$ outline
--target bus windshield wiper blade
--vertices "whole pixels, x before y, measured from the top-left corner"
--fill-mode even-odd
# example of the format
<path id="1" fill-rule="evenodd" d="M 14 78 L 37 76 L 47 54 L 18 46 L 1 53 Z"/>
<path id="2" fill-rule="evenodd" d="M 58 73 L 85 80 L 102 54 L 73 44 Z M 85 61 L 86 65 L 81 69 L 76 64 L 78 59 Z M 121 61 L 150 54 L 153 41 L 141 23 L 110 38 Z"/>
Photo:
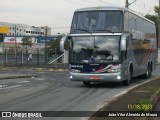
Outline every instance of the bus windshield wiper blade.
<path id="1" fill-rule="evenodd" d="M 106 31 L 110 33 L 114 33 L 113 34 L 115 33 L 110 30 L 106 29 L 102 30 L 104 29 L 100 30 L 92 30 L 95 31 Z"/>
<path id="2" fill-rule="evenodd" d="M 74 29 L 77 30 L 84 31 L 88 33 L 92 34 L 89 30 L 85 29 Z"/>

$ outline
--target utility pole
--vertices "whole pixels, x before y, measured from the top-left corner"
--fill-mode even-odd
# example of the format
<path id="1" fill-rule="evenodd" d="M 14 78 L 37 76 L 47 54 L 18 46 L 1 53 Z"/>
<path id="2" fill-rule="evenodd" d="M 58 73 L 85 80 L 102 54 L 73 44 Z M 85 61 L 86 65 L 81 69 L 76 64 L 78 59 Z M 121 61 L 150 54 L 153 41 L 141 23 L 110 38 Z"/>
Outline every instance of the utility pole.
<path id="1" fill-rule="evenodd" d="M 128 0 L 126 0 L 125 5 L 126 8 L 128 8 L 129 4 L 128 5 Z"/>
<path id="2" fill-rule="evenodd" d="M 15 51 L 17 47 L 17 46 L 16 33 L 16 28 L 17 30 L 16 25 L 16 23 L 14 29 L 15 27 Z"/>
<path id="3" fill-rule="evenodd" d="M 126 9 L 127 8 L 135 2 L 136 2 L 136 0 L 131 3 L 128 2 L 128 0 L 126 0 L 125 5 Z"/>
<path id="4" fill-rule="evenodd" d="M 45 65 L 47 62 L 47 31 L 48 33 L 47 29 L 47 25 L 45 28 Z"/>
<path id="5" fill-rule="evenodd" d="M 15 23 L 15 54 L 16 64 L 17 66 L 17 41 L 16 37 L 17 31 L 16 32 L 17 27 Z"/>
<path id="6" fill-rule="evenodd" d="M 160 0 L 159 1 L 159 7 L 158 16 L 159 16 L 158 20 L 159 18 L 158 23 L 158 42 L 157 40 L 158 44 L 157 42 L 158 48 L 160 48 Z"/>

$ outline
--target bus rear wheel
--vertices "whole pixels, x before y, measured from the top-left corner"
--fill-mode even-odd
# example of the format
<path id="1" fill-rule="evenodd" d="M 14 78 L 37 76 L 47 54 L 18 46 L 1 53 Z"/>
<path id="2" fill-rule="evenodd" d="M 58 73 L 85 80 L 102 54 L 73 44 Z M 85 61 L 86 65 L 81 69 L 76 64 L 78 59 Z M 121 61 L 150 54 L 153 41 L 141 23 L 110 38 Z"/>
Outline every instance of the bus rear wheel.
<path id="1" fill-rule="evenodd" d="M 150 78 L 150 77 L 152 73 L 151 74 L 151 69 L 148 65 L 146 73 L 143 75 L 143 78 L 146 79 Z"/>
<path id="2" fill-rule="evenodd" d="M 92 83 L 88 82 L 83 81 L 83 85 L 88 86 L 92 85 L 90 84 Z"/>

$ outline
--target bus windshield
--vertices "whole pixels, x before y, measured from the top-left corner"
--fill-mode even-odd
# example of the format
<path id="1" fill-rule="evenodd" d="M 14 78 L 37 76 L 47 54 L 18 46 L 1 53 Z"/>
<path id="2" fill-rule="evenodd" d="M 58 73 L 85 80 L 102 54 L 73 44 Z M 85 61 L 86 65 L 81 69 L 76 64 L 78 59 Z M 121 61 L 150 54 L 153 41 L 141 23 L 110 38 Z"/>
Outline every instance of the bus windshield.
<path id="1" fill-rule="evenodd" d="M 122 12 L 120 11 L 85 11 L 83 12 L 75 12 L 72 23 L 71 30 L 71 34 L 76 33 L 87 33 L 87 31 L 94 33 L 106 33 L 110 32 L 115 33 L 122 32 Z"/>
<path id="2" fill-rule="evenodd" d="M 70 62 L 73 63 L 104 63 L 115 62 L 119 62 L 120 48 L 119 47 L 120 36 L 115 36 L 115 35 L 113 36 L 94 36 L 76 37 L 72 37 L 71 41 L 70 54 Z"/>

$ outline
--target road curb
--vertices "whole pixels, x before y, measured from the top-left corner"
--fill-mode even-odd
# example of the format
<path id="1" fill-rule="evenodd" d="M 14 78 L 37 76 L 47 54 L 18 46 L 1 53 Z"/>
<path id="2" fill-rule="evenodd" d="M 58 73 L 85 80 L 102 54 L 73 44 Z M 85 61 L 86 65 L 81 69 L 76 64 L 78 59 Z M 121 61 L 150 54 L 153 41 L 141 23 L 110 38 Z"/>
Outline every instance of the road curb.
<path id="1" fill-rule="evenodd" d="M 61 72 L 68 71 L 68 69 L 57 69 L 49 68 L 51 69 L 45 68 L 35 68 L 32 70 L 39 72 Z"/>
<path id="2" fill-rule="evenodd" d="M 9 79 L 24 78 L 28 78 L 37 77 L 39 76 L 33 75 L 19 75 L 15 76 L 10 76 L 0 77 L 0 80 Z"/>
<path id="3" fill-rule="evenodd" d="M 148 80 L 150 81 L 147 81 L 138 85 L 134 86 L 130 88 L 128 89 L 130 90 L 124 91 L 114 96 L 109 100 L 107 104 L 104 105 L 108 106 L 112 103 L 116 101 L 118 99 L 124 95 L 129 93 L 131 91 L 141 86 L 150 82 L 155 81 L 159 79 L 160 79 L 160 77 L 157 77 L 159 78 Z M 154 92 L 150 99 L 151 100 L 154 100 L 154 97 L 158 97 L 155 95 L 159 95 L 160 94 L 160 90 L 158 90 Z M 154 101 L 155 103 L 158 101 Z M 151 101 L 151 102 L 152 102 L 153 101 Z"/>
<path id="4" fill-rule="evenodd" d="M 6 71 L 8 69 L 4 68 L 0 68 L 0 71 Z"/>
<path id="5" fill-rule="evenodd" d="M 105 111 L 107 107 L 111 106 L 109 107 L 113 106 L 111 105 L 113 104 L 117 101 L 124 98 L 122 97 L 128 94 L 133 90 L 133 91 L 137 88 L 142 86 L 146 84 L 160 79 L 160 77 L 158 77 L 153 79 L 152 79 L 138 85 L 132 87 L 127 90 L 120 93 L 114 96 L 109 100 L 105 101 L 108 103 L 105 103 L 101 106 L 102 107 L 95 111 Z M 151 95 L 149 98 L 150 103 L 153 107 L 154 109 L 154 107 L 158 101 L 158 100 L 160 96 L 160 89 L 158 89 L 152 92 L 154 93 L 152 94 Z M 95 120 L 94 117 L 94 115 L 95 117 L 97 113 L 93 114 L 91 117 L 90 116 L 88 120 Z M 143 120 L 147 120 L 147 118 L 145 117 L 143 118 L 141 119 Z M 146 109 L 145 111 L 147 111 Z"/>
<path id="6" fill-rule="evenodd" d="M 154 107 L 158 101 L 158 100 L 160 96 L 160 89 L 156 90 L 150 98 L 151 103 Z"/>

